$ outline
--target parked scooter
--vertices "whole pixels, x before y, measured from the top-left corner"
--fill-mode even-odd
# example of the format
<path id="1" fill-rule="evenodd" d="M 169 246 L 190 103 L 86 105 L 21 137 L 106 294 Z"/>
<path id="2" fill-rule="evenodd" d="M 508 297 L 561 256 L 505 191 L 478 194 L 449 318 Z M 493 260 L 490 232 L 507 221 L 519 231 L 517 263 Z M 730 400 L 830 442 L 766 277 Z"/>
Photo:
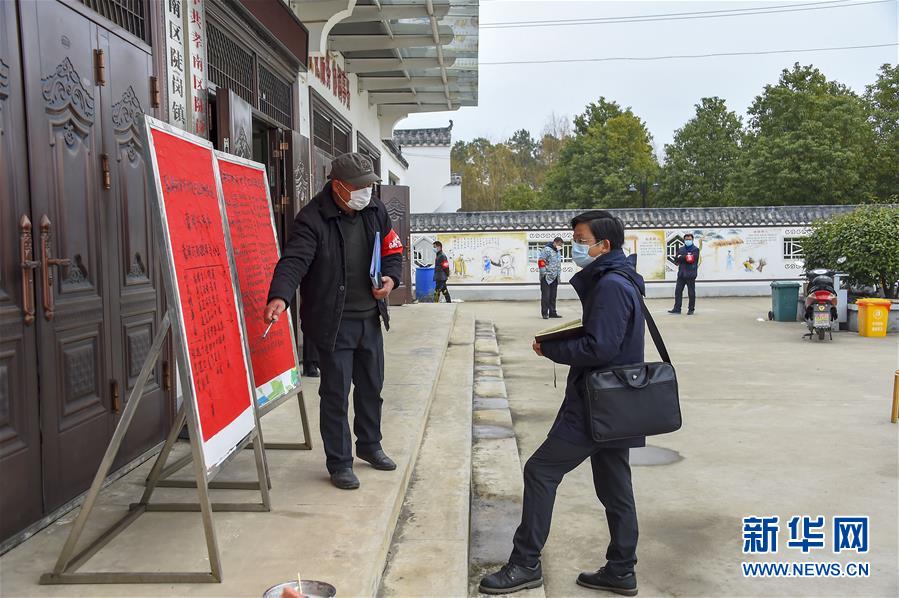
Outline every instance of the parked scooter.
<path id="1" fill-rule="evenodd" d="M 804 319 L 809 331 L 804 337 L 808 337 L 811 341 L 816 335 L 819 340 L 824 340 L 827 334 L 832 341 L 832 327 L 838 316 L 837 306 L 838 302 L 834 280 L 835 270 L 829 269 L 812 269 L 805 273 L 807 282 Z M 837 264 L 843 264 L 847 260 L 844 256 L 837 260 Z"/>

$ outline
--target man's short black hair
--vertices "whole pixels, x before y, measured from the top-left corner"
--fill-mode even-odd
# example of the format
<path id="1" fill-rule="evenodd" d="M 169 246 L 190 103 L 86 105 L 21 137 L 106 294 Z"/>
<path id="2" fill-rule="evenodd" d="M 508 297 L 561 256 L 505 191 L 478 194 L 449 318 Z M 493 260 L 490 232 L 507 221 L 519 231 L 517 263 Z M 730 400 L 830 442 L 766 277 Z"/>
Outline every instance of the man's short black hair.
<path id="1" fill-rule="evenodd" d="M 624 226 L 621 220 L 605 210 L 593 210 L 582 213 L 571 220 L 572 229 L 579 224 L 585 223 L 588 224 L 592 234 L 597 242 L 607 239 L 612 250 L 620 249 L 624 242 Z"/>
<path id="2" fill-rule="evenodd" d="M 689 236 L 689 239 L 694 240 L 694 235 L 691 233 L 686 233 L 683 235 L 683 239 L 686 240 Z"/>
<path id="3" fill-rule="evenodd" d="M 557 236 L 553 241 L 553 243 L 564 243 L 563 239 L 562 238 Z"/>
<path id="4" fill-rule="evenodd" d="M 434 241 L 433 245 L 442 248 L 442 243 L 439 241 Z"/>

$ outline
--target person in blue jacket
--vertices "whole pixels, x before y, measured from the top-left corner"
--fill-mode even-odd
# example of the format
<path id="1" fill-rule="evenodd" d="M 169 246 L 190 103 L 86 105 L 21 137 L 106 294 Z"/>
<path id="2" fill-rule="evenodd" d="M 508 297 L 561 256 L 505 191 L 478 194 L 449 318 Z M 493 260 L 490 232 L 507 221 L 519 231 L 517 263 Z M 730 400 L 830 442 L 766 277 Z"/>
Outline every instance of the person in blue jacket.
<path id="1" fill-rule="evenodd" d="M 582 586 L 632 596 L 637 594 L 635 569 L 638 528 L 629 461 L 629 449 L 646 445 L 643 437 L 598 443 L 592 439 L 586 401 L 581 389 L 583 377 L 592 369 L 644 362 L 644 319 L 639 296 L 645 292 L 643 281 L 623 253 L 624 229 L 622 222 L 607 211 L 596 210 L 581 214 L 572 220 L 573 234 L 572 258 L 581 269 L 570 281 L 582 303 L 583 334 L 574 338 L 533 344 L 534 351 L 556 363 L 570 366 L 564 400 L 545 441 L 528 460 L 524 469 L 524 492 L 521 522 L 513 538 L 513 550 L 506 566 L 482 579 L 479 590 L 489 594 L 503 594 L 541 586 L 543 582 L 540 555 L 549 533 L 556 491 L 564 476 L 589 458 L 591 462 L 595 492 L 604 507 L 611 538 L 606 554 L 606 564 L 595 572 L 581 573 L 575 581 Z M 622 271 L 626 270 L 635 282 L 630 281 Z"/>
<path id="2" fill-rule="evenodd" d="M 693 315 L 695 311 L 696 297 L 695 286 L 700 260 L 700 250 L 694 243 L 694 238 L 692 234 L 688 233 L 683 236 L 684 244 L 675 256 L 675 264 L 679 266 L 675 291 L 675 303 L 673 309 L 668 312 L 679 315 L 682 311 L 682 298 L 684 287 L 687 287 L 689 300 L 688 307 L 688 315 Z"/>

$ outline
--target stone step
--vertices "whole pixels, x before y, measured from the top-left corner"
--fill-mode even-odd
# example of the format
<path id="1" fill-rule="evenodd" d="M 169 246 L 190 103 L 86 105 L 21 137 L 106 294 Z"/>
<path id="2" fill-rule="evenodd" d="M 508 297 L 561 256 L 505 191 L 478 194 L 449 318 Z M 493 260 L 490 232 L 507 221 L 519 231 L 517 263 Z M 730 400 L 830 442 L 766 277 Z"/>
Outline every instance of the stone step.
<path id="1" fill-rule="evenodd" d="M 480 596 L 477 587 L 482 576 L 497 569 L 506 563 L 511 552 L 513 535 L 520 520 L 523 486 L 521 461 L 508 402 L 500 355 L 493 322 L 479 320 L 476 325 L 472 406 L 472 473 L 471 519 L 469 556 L 469 596 Z M 524 598 L 545 598 L 545 590 L 541 587 L 515 594 Z"/>
<path id="2" fill-rule="evenodd" d="M 471 411 L 474 320 L 469 316 L 457 315 L 436 389 L 422 443 L 389 551 L 386 571 L 378 594 L 383 597 L 466 596 L 468 589 L 468 547 L 471 468 Z"/>

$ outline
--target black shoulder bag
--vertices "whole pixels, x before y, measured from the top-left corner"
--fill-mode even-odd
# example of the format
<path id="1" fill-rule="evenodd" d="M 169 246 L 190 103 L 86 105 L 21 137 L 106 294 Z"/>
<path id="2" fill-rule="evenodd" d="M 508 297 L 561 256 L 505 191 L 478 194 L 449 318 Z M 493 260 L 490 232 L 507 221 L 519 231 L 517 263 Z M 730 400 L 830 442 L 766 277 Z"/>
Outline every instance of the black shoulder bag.
<path id="1" fill-rule="evenodd" d="M 635 286 L 650 334 L 663 362 L 650 362 L 599 369 L 589 371 L 585 379 L 585 393 L 590 421 L 591 434 L 595 441 L 600 442 L 668 433 L 678 430 L 682 424 L 676 375 L 666 348 L 656 325 L 632 276 L 624 270 L 613 270 L 632 282 Z"/>

